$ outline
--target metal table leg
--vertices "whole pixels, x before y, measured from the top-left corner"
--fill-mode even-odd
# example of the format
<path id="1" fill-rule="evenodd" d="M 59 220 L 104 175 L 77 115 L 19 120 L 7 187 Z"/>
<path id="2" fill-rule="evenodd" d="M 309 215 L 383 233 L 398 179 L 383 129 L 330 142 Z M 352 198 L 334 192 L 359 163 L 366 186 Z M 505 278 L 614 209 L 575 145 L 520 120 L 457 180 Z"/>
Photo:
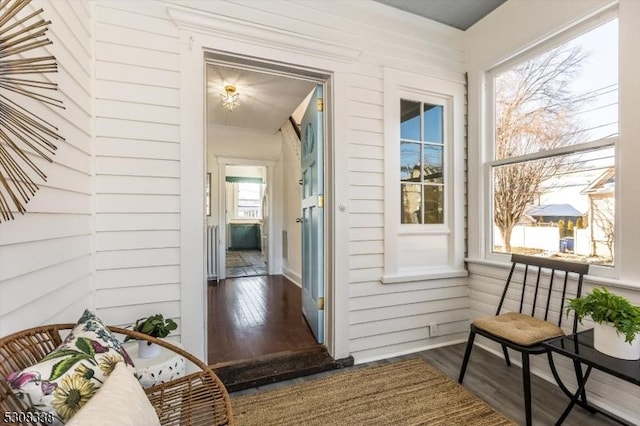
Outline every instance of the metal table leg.
<path id="1" fill-rule="evenodd" d="M 585 387 L 588 379 L 592 370 L 592 366 L 588 366 L 586 372 L 584 376 L 577 374 L 578 382 L 578 388 L 576 392 L 572 397 L 570 402 L 556 423 L 556 426 L 558 426 L 562 424 L 573 408 L 579 401 L 585 391 Z"/>

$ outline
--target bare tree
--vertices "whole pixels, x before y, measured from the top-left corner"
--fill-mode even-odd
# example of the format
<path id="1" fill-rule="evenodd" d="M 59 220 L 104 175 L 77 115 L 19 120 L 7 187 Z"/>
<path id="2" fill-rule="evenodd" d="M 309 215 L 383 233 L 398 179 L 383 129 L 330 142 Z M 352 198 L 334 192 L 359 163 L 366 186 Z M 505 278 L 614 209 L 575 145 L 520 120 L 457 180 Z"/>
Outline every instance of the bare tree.
<path id="1" fill-rule="evenodd" d="M 560 47 L 507 70 L 498 76 L 495 83 L 496 103 L 496 159 L 503 159 L 551 149 L 577 142 L 579 126 L 573 114 L 585 99 L 570 90 L 570 84 L 578 76 L 585 56 L 578 47 L 569 48 Z M 555 157 L 496 167 L 493 170 L 494 198 L 494 221 L 502 236 L 504 252 L 511 252 L 511 234 L 514 227 L 521 219 L 526 209 L 539 189 L 542 182 L 556 174 L 560 168 L 568 167 L 562 159 Z"/>

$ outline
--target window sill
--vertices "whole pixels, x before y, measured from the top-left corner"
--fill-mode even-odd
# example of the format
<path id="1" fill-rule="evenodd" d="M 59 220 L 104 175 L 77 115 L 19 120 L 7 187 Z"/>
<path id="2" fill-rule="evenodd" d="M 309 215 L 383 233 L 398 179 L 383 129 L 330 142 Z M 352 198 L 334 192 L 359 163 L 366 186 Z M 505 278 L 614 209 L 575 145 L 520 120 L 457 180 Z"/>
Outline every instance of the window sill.
<path id="1" fill-rule="evenodd" d="M 427 270 L 420 270 L 390 275 L 383 275 L 381 282 L 384 284 L 405 283 L 410 282 L 434 280 L 440 279 L 464 277 L 468 276 L 468 271 L 463 269 L 461 270 L 446 268 L 441 269 Z"/>
<path id="2" fill-rule="evenodd" d="M 232 224 L 257 224 L 262 223 L 262 220 L 257 218 L 253 218 L 255 219 L 230 219 L 229 223 Z"/>
<path id="3" fill-rule="evenodd" d="M 584 282 L 592 285 L 599 286 L 604 285 L 624 289 L 633 290 L 637 291 L 639 288 L 638 284 L 604 276 L 590 274 L 585 276 Z M 471 264 L 494 267 L 508 270 L 511 266 L 511 262 L 504 262 L 494 261 L 478 258 L 466 258 L 464 262 Z"/>
<path id="4" fill-rule="evenodd" d="M 398 234 L 403 236 L 416 235 L 446 235 L 451 234 L 450 228 L 445 225 L 412 225 L 404 224 L 400 226 Z"/>

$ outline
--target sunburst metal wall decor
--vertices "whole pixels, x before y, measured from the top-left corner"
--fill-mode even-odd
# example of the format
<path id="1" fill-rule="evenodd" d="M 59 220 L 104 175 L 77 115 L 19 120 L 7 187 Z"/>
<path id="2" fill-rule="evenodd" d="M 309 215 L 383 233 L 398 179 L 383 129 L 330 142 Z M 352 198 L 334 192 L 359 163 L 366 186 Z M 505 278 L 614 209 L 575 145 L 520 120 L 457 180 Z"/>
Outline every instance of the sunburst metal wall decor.
<path id="1" fill-rule="evenodd" d="M 57 63 L 54 56 L 41 56 L 34 51 L 52 43 L 45 35 L 51 22 L 38 17 L 43 9 L 32 11 L 25 9 L 32 0 L 0 0 L 0 222 L 14 219 L 13 211 L 23 214 L 26 210 L 25 205 L 35 194 L 39 188 L 36 180 L 46 181 L 46 176 L 33 160 L 39 157 L 52 163 L 52 156 L 57 148 L 54 142 L 64 140 L 58 133 L 58 128 L 19 104 L 26 97 L 55 107 L 64 108 L 61 101 L 44 94 L 48 91 L 57 91 L 57 84 L 47 80 L 44 74 L 57 72 Z"/>

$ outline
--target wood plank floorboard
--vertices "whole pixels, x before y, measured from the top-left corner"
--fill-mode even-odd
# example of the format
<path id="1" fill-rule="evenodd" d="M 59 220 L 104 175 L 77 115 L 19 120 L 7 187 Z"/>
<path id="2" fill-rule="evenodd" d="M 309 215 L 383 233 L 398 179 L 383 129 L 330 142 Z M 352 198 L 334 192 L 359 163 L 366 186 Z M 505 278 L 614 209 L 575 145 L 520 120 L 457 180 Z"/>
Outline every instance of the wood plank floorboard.
<path id="1" fill-rule="evenodd" d="M 507 367 L 503 359 L 479 347 L 474 347 L 463 385 L 470 391 L 517 424 L 524 424 L 524 413 L 521 369 L 514 365 Z M 335 374 L 342 374 L 351 370 L 390 363 L 413 358 L 423 358 L 455 381 L 457 380 L 465 346 L 464 344 L 458 344 L 407 355 L 321 373 L 232 393 L 232 397 L 284 387 Z M 553 425 L 566 407 L 568 399 L 558 387 L 536 376 L 532 376 L 532 405 L 534 425 Z M 576 406 L 562 425 L 569 426 L 606 426 L 619 424 L 599 414 L 593 415 Z"/>
<path id="2" fill-rule="evenodd" d="M 257 276 L 225 279 L 216 285 L 208 285 L 208 328 L 209 332 L 208 363 L 213 364 L 252 359 L 279 352 L 294 351 L 318 345 L 302 314 L 301 305 L 301 289 L 283 276 Z"/>

